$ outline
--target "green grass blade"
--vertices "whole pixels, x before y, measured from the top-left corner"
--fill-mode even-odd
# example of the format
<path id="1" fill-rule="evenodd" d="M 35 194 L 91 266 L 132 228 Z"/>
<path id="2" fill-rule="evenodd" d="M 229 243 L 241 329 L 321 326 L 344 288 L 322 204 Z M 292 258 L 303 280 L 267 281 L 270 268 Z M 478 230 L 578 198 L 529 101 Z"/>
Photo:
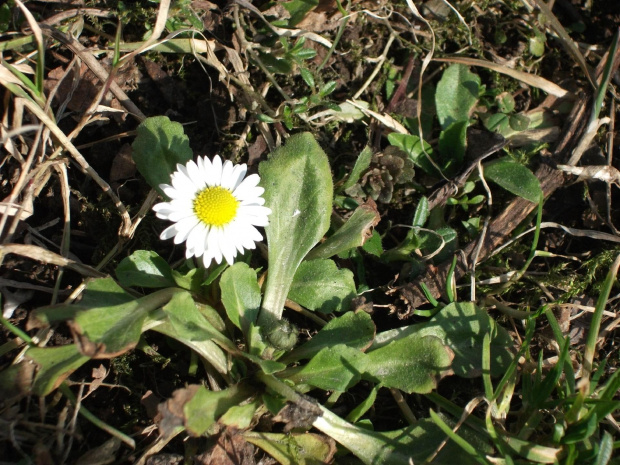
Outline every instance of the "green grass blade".
<path id="1" fill-rule="evenodd" d="M 471 457 L 479 463 L 483 465 L 490 465 L 490 462 L 485 459 L 470 443 L 454 432 L 450 426 L 448 425 L 431 409 L 429 413 L 430 413 L 431 418 L 438 427 L 452 440 L 458 445 Z"/>
<path id="2" fill-rule="evenodd" d="M 593 361 L 596 350 L 596 346 L 604 309 L 606 305 L 620 265 L 620 255 L 618 255 L 613 263 L 603 284 L 592 318 L 586 342 L 583 365 L 584 367 L 583 379 L 589 379 L 593 366 Z"/>
<path id="3" fill-rule="evenodd" d="M 564 362 L 565 385 L 567 389 L 567 394 L 575 394 L 575 378 L 574 371 L 569 358 L 566 358 Z M 558 322 L 550 308 L 546 307 L 543 310 L 553 332 L 557 343 L 561 346 L 561 342 L 564 338 L 563 334 Z"/>

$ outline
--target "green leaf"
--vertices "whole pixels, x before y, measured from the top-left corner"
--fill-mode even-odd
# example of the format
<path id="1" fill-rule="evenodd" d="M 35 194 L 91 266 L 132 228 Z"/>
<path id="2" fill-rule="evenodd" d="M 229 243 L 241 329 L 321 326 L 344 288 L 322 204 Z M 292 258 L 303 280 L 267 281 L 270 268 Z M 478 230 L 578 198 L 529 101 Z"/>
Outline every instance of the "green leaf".
<path id="1" fill-rule="evenodd" d="M 484 175 L 486 179 L 492 181 L 513 194 L 524 198 L 534 203 L 538 203 L 542 198 L 543 193 L 539 181 L 528 168 L 514 161 L 508 157 L 504 157 L 489 163 L 484 166 Z"/>
<path id="2" fill-rule="evenodd" d="M 181 342 L 188 341 L 214 340 L 224 347 L 236 352 L 236 346 L 227 338 L 223 334 L 216 330 L 206 318 L 198 309 L 190 293 L 184 291 L 180 291 L 174 295 L 167 304 L 162 307 L 163 312 L 165 313 L 171 326 L 175 329 L 178 338 Z"/>
<path id="3" fill-rule="evenodd" d="M 40 326 L 45 323 L 67 320 L 79 350 L 82 354 L 94 358 L 110 358 L 121 354 L 131 349 L 138 343 L 142 330 L 143 323 L 150 312 L 166 304 L 176 293 L 183 292 L 178 289 L 167 288 L 138 299 L 127 300 L 128 295 L 110 278 L 101 278 L 89 283 L 83 299 L 79 303 L 71 305 L 63 304 L 40 308 L 34 311 L 31 322 L 33 326 Z"/>
<path id="4" fill-rule="evenodd" d="M 382 239 L 380 234 L 375 230 L 373 230 L 372 236 L 365 242 L 363 246 L 363 250 L 370 254 L 380 257 L 383 253 Z"/>
<path id="5" fill-rule="evenodd" d="M 497 113 L 483 119 L 485 127 L 489 130 L 503 135 L 507 133 L 510 129 L 509 124 L 509 118 L 507 114 L 501 113 Z"/>
<path id="6" fill-rule="evenodd" d="M 236 346 L 228 339 L 215 329 L 197 307 L 191 296 L 188 292 L 179 292 L 162 308 L 164 316 L 158 325 L 148 325 L 154 330 L 175 339 L 193 350 L 205 359 L 220 373 L 227 374 L 229 370 L 229 362 L 226 355 L 219 346 L 224 347 L 232 351 L 236 351 Z"/>
<path id="7" fill-rule="evenodd" d="M 284 8 L 289 12 L 290 16 L 287 26 L 289 27 L 293 27 L 297 24 L 302 21 L 306 14 L 313 9 L 319 4 L 319 0 L 292 0 L 287 2 L 283 2 Z"/>
<path id="8" fill-rule="evenodd" d="M 545 47 L 545 43 L 544 39 L 540 35 L 536 35 L 529 39 L 529 49 L 531 54 L 535 57 L 541 57 L 544 55 Z"/>
<path id="9" fill-rule="evenodd" d="M 167 262 L 156 253 L 152 251 L 144 250 L 139 250 L 134 252 L 131 256 L 124 258 L 117 267 L 115 271 L 117 278 L 122 285 L 126 287 L 130 287 L 135 286 L 139 287 L 152 288 L 171 287 L 176 285 L 171 269 Z"/>
<path id="10" fill-rule="evenodd" d="M 372 150 L 370 146 L 366 146 L 359 155 L 352 170 L 348 177 L 344 183 L 338 191 L 340 192 L 345 190 L 351 187 L 356 184 L 359 180 L 364 171 L 366 171 L 370 165 L 372 158 Z"/>
<path id="11" fill-rule="evenodd" d="M 514 114 L 509 117 L 509 124 L 511 129 L 515 131 L 524 131 L 528 129 L 530 125 L 530 119 L 527 115 L 521 114 Z"/>
<path id="12" fill-rule="evenodd" d="M 31 389 L 34 395 L 45 396 L 55 389 L 72 373 L 89 360 L 89 357 L 80 353 L 76 344 L 64 345 L 66 346 L 40 348 L 36 347 L 30 348 L 26 353 L 26 358 L 34 363 L 37 368 L 35 379 Z"/>
<path id="13" fill-rule="evenodd" d="M 368 360 L 363 378 L 371 381 L 378 382 L 387 387 L 395 388 L 408 393 L 429 393 L 436 387 L 438 379 L 444 375 L 450 368 L 453 356 L 451 350 L 445 346 L 439 338 L 432 336 L 421 337 L 418 334 L 391 342 L 381 348 L 367 352 Z"/>
<path id="14" fill-rule="evenodd" d="M 439 137 L 439 143 L 438 147 L 439 151 L 442 156 L 443 163 L 448 173 L 455 170 L 461 166 L 465 156 L 466 149 L 467 129 L 469 123 L 466 119 L 465 121 L 457 121 L 448 126 L 445 130 L 442 131 Z"/>
<path id="15" fill-rule="evenodd" d="M 322 97 L 325 97 L 334 92 L 337 86 L 337 85 L 336 81 L 330 81 L 324 85 L 319 91 L 319 95 Z"/>
<path id="16" fill-rule="evenodd" d="M 306 260 L 311 260 L 328 258 L 353 248 L 363 246 L 368 238 L 372 236 L 373 227 L 380 221 L 380 216 L 375 205 L 365 203 L 356 209 L 351 216 L 335 233 L 307 254 Z"/>
<path id="17" fill-rule="evenodd" d="M 402 429 L 384 432 L 377 432 L 348 423 L 326 409 L 322 408 L 323 414 L 314 421 L 313 426 L 334 439 L 354 454 L 364 465 L 409 465 L 413 463 L 425 463 L 429 456 L 440 449 L 441 451 L 432 463 L 442 465 L 457 463 L 467 465 L 478 463 L 462 452 L 458 446 L 450 442 L 440 447 L 445 438 L 445 434 L 429 419 L 418 420 L 414 425 Z M 491 454 L 494 449 L 481 440 L 481 435 L 464 425 L 459 428 L 459 433 L 469 441 L 478 450 L 483 454 Z M 449 424 L 454 425 L 453 421 L 445 419 Z M 458 462 L 453 461 L 458 456 Z"/>
<path id="18" fill-rule="evenodd" d="M 255 400 L 244 405 L 230 407 L 226 413 L 220 417 L 219 422 L 224 425 L 238 429 L 250 429 L 254 414 L 259 406 L 259 401 Z"/>
<path id="19" fill-rule="evenodd" d="M 25 358 L 15 365 L 10 366 L 0 372 L 0 390 L 6 398 L 15 395 L 30 395 L 45 396 L 54 390 L 71 374 L 90 359 L 90 357 L 82 355 L 75 344 L 55 347 L 29 347 L 25 354 Z"/>
<path id="20" fill-rule="evenodd" d="M 353 279 L 353 273 L 346 269 L 338 269 L 334 261 L 327 259 L 303 261 L 296 273 L 288 295 L 290 299 L 311 310 L 317 310 L 323 313 L 329 313 L 346 310 L 356 293 L 355 283 Z"/>
<path id="21" fill-rule="evenodd" d="M 281 433 L 270 433 L 247 431 L 242 434 L 245 440 L 259 447 L 275 459 L 282 465 L 296 465 L 300 464 L 311 465 L 321 465 L 332 462 L 333 455 L 336 451 L 334 441 L 323 435 L 311 433 L 289 433 L 285 434 Z"/>
<path id="22" fill-rule="evenodd" d="M 274 73 L 283 74 L 289 74 L 293 71 L 293 67 L 292 58 L 290 55 L 286 57 L 276 56 L 269 53 L 259 52 L 260 59 L 270 72 Z"/>
<path id="23" fill-rule="evenodd" d="M 316 354 L 323 349 L 334 346 L 337 344 L 344 344 L 349 347 L 364 351 L 371 344 L 375 334 L 375 326 L 370 315 L 363 311 L 346 313 L 340 317 L 334 318 L 327 323 L 312 339 L 301 346 L 293 350 L 285 356 L 280 359 L 283 363 L 289 363 L 300 360 L 312 358 Z"/>
<path id="24" fill-rule="evenodd" d="M 352 410 L 349 413 L 346 418 L 347 421 L 354 423 L 358 422 L 365 413 L 372 408 L 375 402 L 380 385 L 375 385 L 366 399 L 363 401 Z"/>
<path id="25" fill-rule="evenodd" d="M 365 367 L 367 362 L 366 355 L 357 349 L 352 348 L 342 344 L 336 345 L 324 348 L 313 357 L 308 363 L 299 370 L 295 369 L 294 374 L 290 375 L 283 374 L 288 380 L 298 385 L 303 384 L 307 384 L 320 389 L 344 392 L 361 380 L 361 373 L 365 371 Z"/>
<path id="26" fill-rule="evenodd" d="M 250 325 L 255 323 L 259 312 L 261 301 L 261 295 L 257 280 L 256 271 L 243 262 L 237 262 L 223 273 L 220 281 L 221 297 L 228 316 L 231 322 L 241 330 L 246 337 L 249 333 Z"/>
<path id="27" fill-rule="evenodd" d="M 422 196 L 416 208 L 412 222 L 412 226 L 420 228 L 423 227 L 428 219 L 430 212 L 429 207 L 429 203 L 427 197 Z"/>
<path id="28" fill-rule="evenodd" d="M 477 102 L 480 91 L 480 76 L 470 72 L 467 66 L 460 64 L 452 64 L 443 73 L 442 77 L 437 85 L 435 96 L 437 115 L 440 123 L 443 130 L 447 129 L 450 125 L 456 122 L 469 120 L 470 114 Z"/>
<path id="29" fill-rule="evenodd" d="M 267 205 L 273 212 L 269 219 L 269 225 L 265 227 L 269 249 L 269 270 L 262 307 L 259 316 L 259 326 L 271 326 L 274 320 L 280 319 L 287 295 L 297 268 L 305 256 L 323 236 L 329 228 L 333 196 L 333 186 L 330 167 L 326 155 L 309 132 L 291 136 L 285 145 L 275 150 L 269 160 L 260 164 L 259 171 L 262 178 L 261 184 L 265 189 L 264 197 Z"/>
<path id="30" fill-rule="evenodd" d="M 275 119 L 265 114 L 259 113 L 255 115 L 257 116 L 256 117 L 259 121 L 267 123 L 275 123 L 276 121 Z"/>
<path id="31" fill-rule="evenodd" d="M 306 60 L 314 58 L 316 55 L 316 50 L 309 48 L 302 48 L 294 53 L 295 58 L 298 60 Z"/>
<path id="32" fill-rule="evenodd" d="M 170 183 L 170 176 L 176 169 L 177 164 L 184 164 L 192 158 L 193 154 L 189 144 L 189 139 L 184 133 L 183 126 L 179 123 L 171 121 L 168 117 L 162 116 L 148 118 L 137 127 L 137 136 L 132 145 L 133 152 L 132 157 L 138 169 L 149 185 L 158 191 L 161 195 L 165 197 L 158 185 Z"/>
<path id="33" fill-rule="evenodd" d="M 299 71 L 299 75 L 300 73 L 302 78 L 308 85 L 308 87 L 314 87 L 314 77 L 309 69 L 305 68 L 300 68 Z"/>
<path id="34" fill-rule="evenodd" d="M 455 374 L 462 377 L 470 377 L 479 376 L 482 371 L 482 342 L 485 334 L 490 332 L 493 336 L 491 340 L 491 375 L 500 375 L 506 370 L 512 360 L 511 348 L 513 344 L 512 340 L 508 333 L 491 318 L 488 313 L 470 302 L 450 303 L 427 322 L 384 332 L 377 335 L 373 347 L 381 347 L 390 342 L 407 337 L 414 337 L 435 336 L 454 352 L 454 359 L 452 363 L 452 368 Z"/>
<path id="35" fill-rule="evenodd" d="M 392 133 L 388 135 L 388 140 L 392 146 L 393 145 L 404 151 L 413 163 L 429 174 L 435 175 L 437 174 L 437 170 L 429 160 L 427 154 L 430 156 L 433 152 L 431 146 L 426 141 L 422 141 L 418 136 L 404 134 Z"/>
<path id="36" fill-rule="evenodd" d="M 503 92 L 495 98 L 498 106 L 498 110 L 503 113 L 511 113 L 515 110 L 516 104 L 513 96 L 508 92 Z"/>
<path id="37" fill-rule="evenodd" d="M 175 407 L 174 412 L 182 412 L 183 415 L 182 420 L 188 432 L 195 436 L 201 436 L 223 415 L 232 407 L 239 405 L 250 396 L 252 395 L 253 391 L 249 386 L 243 385 L 236 385 L 229 388 L 218 391 L 211 391 L 202 386 L 193 385 L 181 390 L 175 391 L 174 398 L 178 399 L 182 401 L 181 405 Z"/>
<path id="38" fill-rule="evenodd" d="M 9 28 L 11 16 L 11 9 L 8 3 L 4 3 L 0 8 L 0 34 L 5 33 Z"/>

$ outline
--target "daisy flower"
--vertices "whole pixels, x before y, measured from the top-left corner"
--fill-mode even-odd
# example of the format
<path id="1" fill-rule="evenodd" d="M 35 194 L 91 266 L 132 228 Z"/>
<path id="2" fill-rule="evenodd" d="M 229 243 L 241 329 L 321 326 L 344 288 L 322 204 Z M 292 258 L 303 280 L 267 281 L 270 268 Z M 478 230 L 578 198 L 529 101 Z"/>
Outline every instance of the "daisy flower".
<path id="1" fill-rule="evenodd" d="M 258 185 L 260 178 L 256 173 L 246 177 L 247 164 L 234 165 L 229 161 L 223 162 L 217 154 L 212 161 L 205 157 L 199 157 L 197 162 L 190 161 L 185 165 L 177 164 L 177 171 L 171 175 L 171 185 L 161 183 L 160 188 L 172 200 L 156 204 L 153 208 L 159 218 L 175 222 L 159 235 L 162 240 L 173 238 L 176 245 L 186 241 L 186 257 L 203 257 L 204 266 L 208 267 L 214 259 L 219 265 L 223 257 L 231 266 L 237 254 L 256 247 L 255 242 L 264 239 L 256 227 L 266 226 L 271 210 L 264 206 L 265 201 L 261 196 L 265 190 Z"/>

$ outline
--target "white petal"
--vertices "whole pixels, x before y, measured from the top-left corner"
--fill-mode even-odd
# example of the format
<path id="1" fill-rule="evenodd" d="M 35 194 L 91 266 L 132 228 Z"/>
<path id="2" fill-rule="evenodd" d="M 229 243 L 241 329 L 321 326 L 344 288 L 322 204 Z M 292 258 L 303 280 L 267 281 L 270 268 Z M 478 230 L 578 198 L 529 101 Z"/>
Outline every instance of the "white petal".
<path id="1" fill-rule="evenodd" d="M 239 215 L 247 215 L 255 217 L 266 217 L 272 213 L 271 209 L 267 207 L 254 205 L 241 205 L 239 208 Z"/>
<path id="2" fill-rule="evenodd" d="M 234 262 L 234 258 L 236 255 L 236 249 L 234 245 L 234 241 L 226 234 L 223 228 L 218 228 L 219 241 L 221 250 L 224 257 L 229 265 L 232 265 Z"/>
<path id="3" fill-rule="evenodd" d="M 210 265 L 213 259 L 212 255 L 204 254 L 203 259 L 203 261 L 205 268 L 208 268 Z"/>
<path id="4" fill-rule="evenodd" d="M 219 155 L 215 155 L 212 161 L 212 168 L 213 184 L 211 185 L 217 186 L 221 185 L 222 173 L 222 161 Z"/>
<path id="5" fill-rule="evenodd" d="M 176 227 L 176 224 L 173 224 L 165 229 L 160 235 L 160 239 L 162 240 L 166 240 L 171 238 L 175 236 L 176 235 L 178 231 Z"/>
<path id="6" fill-rule="evenodd" d="M 201 256 L 204 252 L 204 244 L 206 236 L 207 231 L 207 227 L 203 223 L 199 223 L 191 232 L 188 236 L 186 243 L 187 248 L 192 250 L 192 255 Z"/>
<path id="7" fill-rule="evenodd" d="M 247 188 L 242 190 L 238 189 L 234 194 L 237 199 L 243 202 L 249 202 L 247 203 L 255 202 L 264 203 L 264 199 L 261 197 L 265 190 L 261 187 L 253 187 L 251 188 Z"/>
<path id="8" fill-rule="evenodd" d="M 239 253 L 243 254 L 245 249 L 243 245 L 245 233 L 242 222 L 237 221 L 232 223 L 228 226 L 227 236 L 228 236 Z"/>
<path id="9" fill-rule="evenodd" d="M 248 191 L 251 191 L 258 186 L 258 184 L 260 181 L 260 177 L 256 174 L 252 174 L 244 179 L 235 189 L 234 192 L 235 197 L 239 199 L 246 198 L 247 194 L 244 194 Z"/>
<path id="10" fill-rule="evenodd" d="M 177 171 L 172 177 L 171 180 L 173 187 L 177 190 L 179 194 L 176 198 L 187 198 L 192 197 L 196 190 L 194 185 L 190 178 L 181 172 Z"/>
<path id="11" fill-rule="evenodd" d="M 193 229 L 199 224 L 199 220 L 195 217 L 191 217 L 182 220 L 176 223 L 177 228 L 178 232 L 174 239 L 174 244 L 179 244 L 185 241 Z"/>
<path id="12" fill-rule="evenodd" d="M 233 164 L 230 160 L 226 160 L 223 165 L 221 181 L 220 185 L 225 188 L 231 189 L 233 184 L 232 175 L 234 168 Z"/>
<path id="13" fill-rule="evenodd" d="M 233 191 L 240 185 L 244 178 L 247 172 L 247 164 L 241 164 L 239 165 L 235 165 L 231 177 L 234 181 L 233 185 L 229 188 Z"/>
<path id="14" fill-rule="evenodd" d="M 167 219 L 170 221 L 176 222 L 192 217 L 197 218 L 191 206 L 183 205 L 185 206 L 173 206 L 174 210 L 173 212 L 169 214 Z"/>
<path id="15" fill-rule="evenodd" d="M 169 214 L 164 212 L 167 212 L 174 211 L 174 207 L 172 206 L 170 202 L 162 202 L 160 203 L 156 204 L 151 208 L 157 213 L 161 213 L 162 215 L 166 215 Z"/>
<path id="16" fill-rule="evenodd" d="M 217 264 L 221 263 L 222 258 L 222 254 L 220 248 L 217 234 L 218 228 L 211 228 L 208 234 L 207 241 L 207 251 L 215 260 Z"/>
<path id="17" fill-rule="evenodd" d="M 263 237 L 259 231 L 253 226 L 249 226 L 247 231 L 248 235 L 254 242 L 258 242 L 262 241 Z"/>
<path id="18" fill-rule="evenodd" d="M 172 186 L 167 184 L 160 184 L 160 188 L 164 193 L 166 196 L 173 200 L 176 199 L 182 198 L 184 194 L 182 191 L 179 191 Z"/>
<path id="19" fill-rule="evenodd" d="M 202 172 L 203 177 L 207 186 L 213 186 L 215 183 L 215 179 L 214 175 L 213 166 L 210 160 L 206 157 L 201 157 L 199 160 L 199 166 L 201 166 Z"/>
<path id="20" fill-rule="evenodd" d="M 202 190 L 206 184 L 197 164 L 191 159 L 186 166 L 188 175 L 195 187 L 197 191 Z"/>

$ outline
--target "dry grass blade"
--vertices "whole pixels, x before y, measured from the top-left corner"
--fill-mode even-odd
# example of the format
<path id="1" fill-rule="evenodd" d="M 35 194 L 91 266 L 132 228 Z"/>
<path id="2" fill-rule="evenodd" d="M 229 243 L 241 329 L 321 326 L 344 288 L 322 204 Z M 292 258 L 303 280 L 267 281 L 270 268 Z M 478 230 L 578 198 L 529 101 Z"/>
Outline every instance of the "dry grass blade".
<path id="1" fill-rule="evenodd" d="M 126 237 L 131 227 L 131 220 L 125 206 L 106 181 L 101 178 L 98 174 L 88 163 L 65 134 L 60 129 L 48 116 L 44 111 L 33 102 L 29 100 L 25 100 L 24 104 L 47 127 L 58 140 L 62 146 L 66 149 L 85 172 L 90 175 L 93 179 L 112 200 L 119 211 L 122 220 L 122 224 L 120 232 L 121 236 Z"/>
<path id="2" fill-rule="evenodd" d="M 556 84 L 549 81 L 539 76 L 516 70 L 503 65 L 488 61 L 479 59 L 463 57 L 445 57 L 443 58 L 434 58 L 434 61 L 463 64 L 469 66 L 477 66 L 486 68 L 511 77 L 526 84 L 540 89 L 556 97 L 560 98 L 565 97 L 571 94 L 566 90 Z"/>
<path id="3" fill-rule="evenodd" d="M 42 29 L 43 33 L 64 44 L 83 60 L 90 69 L 102 82 L 106 82 L 110 75 L 89 50 L 73 37 L 46 25 L 42 25 Z M 110 82 L 110 90 L 119 101 L 127 110 L 133 116 L 141 122 L 146 118 L 142 111 L 136 106 L 115 81 Z"/>
<path id="4" fill-rule="evenodd" d="M 4 244 L 0 246 L 0 261 L 8 254 L 14 254 L 44 263 L 68 268 L 88 277 L 105 277 L 108 275 L 88 266 L 77 262 L 37 246 L 20 244 Z"/>
<path id="5" fill-rule="evenodd" d="M 612 166 L 604 165 L 584 166 L 580 167 L 568 165 L 558 165 L 558 168 L 565 172 L 579 176 L 577 181 L 588 180 L 599 180 L 611 184 L 620 185 L 620 171 L 616 168 Z"/>
<path id="6" fill-rule="evenodd" d="M 137 55 L 147 50 L 155 44 L 159 39 L 162 33 L 164 32 L 170 6 L 170 0 L 161 0 L 160 3 L 157 18 L 150 37 L 142 45 L 142 46 L 120 59 L 120 63 L 125 63 L 132 59 Z"/>
<path id="7" fill-rule="evenodd" d="M 352 100 L 345 101 L 357 108 L 363 113 L 370 117 L 374 118 L 388 128 L 398 133 L 403 134 L 409 134 L 408 130 L 400 123 L 389 115 L 387 114 L 382 114 L 371 110 L 367 108 L 367 106 L 362 105 Z"/>

